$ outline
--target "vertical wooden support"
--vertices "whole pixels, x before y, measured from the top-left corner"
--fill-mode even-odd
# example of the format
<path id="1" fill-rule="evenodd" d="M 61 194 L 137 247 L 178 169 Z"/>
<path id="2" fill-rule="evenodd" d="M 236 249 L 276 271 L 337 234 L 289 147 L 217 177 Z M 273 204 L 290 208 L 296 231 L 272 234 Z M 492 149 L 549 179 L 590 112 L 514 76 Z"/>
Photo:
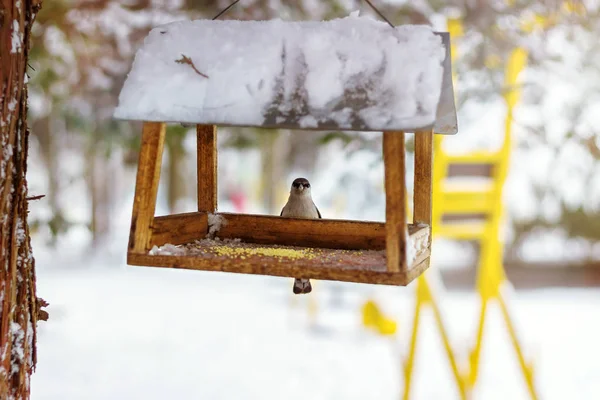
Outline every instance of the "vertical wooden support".
<path id="1" fill-rule="evenodd" d="M 388 272 L 397 272 L 406 270 L 406 245 L 407 233 L 406 216 L 405 155 L 404 132 L 384 132 L 383 137 L 383 150 L 385 174 L 386 208 L 386 248 L 387 268 Z"/>
<path id="2" fill-rule="evenodd" d="M 198 211 L 214 213 L 217 209 L 217 127 L 214 125 L 197 125 L 197 175 L 198 189 L 197 193 L 198 197 Z"/>
<path id="3" fill-rule="evenodd" d="M 166 124 L 159 122 L 145 122 L 143 126 L 142 140 L 138 166 L 129 243 L 129 250 L 137 252 L 148 252 L 151 236 L 151 227 L 154 217 L 159 182 L 166 128 Z"/>
<path id="4" fill-rule="evenodd" d="M 432 219 L 432 178 L 433 156 L 433 131 L 415 132 L 415 155 L 414 178 L 414 193 L 413 220 L 415 224 L 420 223 L 431 225 Z"/>

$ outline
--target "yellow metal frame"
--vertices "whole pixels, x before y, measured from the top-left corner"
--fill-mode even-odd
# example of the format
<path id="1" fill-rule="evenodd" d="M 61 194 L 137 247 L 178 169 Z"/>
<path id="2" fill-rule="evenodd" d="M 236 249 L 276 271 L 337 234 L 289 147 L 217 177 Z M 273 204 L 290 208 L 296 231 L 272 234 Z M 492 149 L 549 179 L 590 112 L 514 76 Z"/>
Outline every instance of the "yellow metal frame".
<path id="1" fill-rule="evenodd" d="M 504 98 L 507 106 L 507 112 L 503 144 L 498 152 L 474 152 L 469 154 L 453 155 L 446 153 L 443 148 L 443 136 L 435 136 L 434 146 L 433 195 L 434 200 L 432 217 L 433 237 L 443 237 L 456 240 L 478 240 L 481 246 L 478 267 L 477 288 L 481 301 L 476 341 L 469 358 L 469 374 L 465 377 L 458 368 L 455 354 L 451 347 L 438 305 L 431 289 L 430 280 L 434 271 L 430 271 L 418 278 L 417 284 L 415 312 L 408 358 L 404 368 L 405 381 L 403 399 L 409 399 L 420 314 L 420 309 L 426 305 L 431 306 L 434 312 L 437 327 L 442 337 L 444 345 L 460 395 L 461 399 L 469 398 L 478 378 L 481 350 L 486 316 L 489 302 L 494 300 L 498 302 L 514 348 L 527 386 L 532 399 L 538 398 L 534 383 L 532 366 L 525 361 L 508 307 L 503 288 L 509 285 L 503 267 L 501 229 L 503 218 L 502 190 L 506 179 L 512 146 L 511 135 L 514 108 L 520 98 L 520 89 L 517 84 L 518 75 L 525 67 L 528 55 L 525 49 L 517 48 L 512 52 L 506 65 Z M 493 167 L 491 183 L 477 187 L 454 187 L 445 183 L 450 164 L 487 164 Z M 483 222 L 465 223 L 443 223 L 442 216 L 446 214 L 474 214 L 474 213 L 487 215 Z M 462 35 L 462 25 L 459 19 L 448 20 L 448 28 L 452 39 Z M 452 55 L 457 55 L 455 44 L 452 44 Z"/>
<path id="2" fill-rule="evenodd" d="M 504 288 L 511 285 L 507 280 L 503 265 L 503 246 L 501 231 L 504 213 L 502 201 L 502 190 L 506 179 L 512 146 L 511 135 L 514 108 L 520 98 L 520 90 L 517 84 L 517 76 L 525 67 L 528 54 L 523 48 L 516 48 L 511 54 L 508 61 L 505 74 L 505 85 L 507 89 L 504 96 L 507 107 L 504 142 L 497 155 L 493 156 L 488 162 L 494 164 L 493 183 L 489 190 L 494 199 L 490 206 L 488 218 L 479 240 L 481 247 L 477 281 L 477 288 L 481 302 L 478 325 L 476 343 L 469 357 L 470 371 L 467 381 L 469 388 L 474 388 L 479 374 L 481 349 L 485 323 L 489 302 L 496 300 L 500 306 L 501 312 L 518 359 L 521 370 L 530 395 L 533 400 L 538 398 L 533 375 L 533 366 L 525 360 L 521 346 L 514 327 L 513 318 L 509 312 Z M 434 212 L 434 216 L 441 218 L 441 214 Z"/>
<path id="3" fill-rule="evenodd" d="M 436 291 L 432 290 L 431 279 L 437 271 L 431 269 L 417 279 L 415 313 L 414 315 L 408 357 L 403 365 L 404 379 L 404 383 L 403 400 L 409 400 L 416 350 L 421 310 L 425 306 L 430 306 L 432 309 L 437 328 L 442 338 L 443 343 L 461 399 L 468 399 L 468 389 L 464 378 L 464 374 L 460 371 L 456 357 L 451 345 L 445 324 L 436 297 Z"/>

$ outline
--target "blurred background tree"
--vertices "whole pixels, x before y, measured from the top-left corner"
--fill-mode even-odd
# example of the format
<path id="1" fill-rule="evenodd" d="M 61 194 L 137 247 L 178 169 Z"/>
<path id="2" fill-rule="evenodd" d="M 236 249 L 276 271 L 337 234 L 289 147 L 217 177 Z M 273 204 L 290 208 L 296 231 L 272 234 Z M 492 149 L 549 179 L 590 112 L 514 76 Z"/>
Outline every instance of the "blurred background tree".
<path id="1" fill-rule="evenodd" d="M 486 106 L 503 109 L 499 101 L 504 89 L 504 64 L 511 50 L 521 45 L 530 53 L 529 67 L 524 75 L 523 99 L 516 117 L 513 169 L 519 175 L 510 179 L 506 195 L 511 217 L 512 244 L 509 253 L 517 255 L 525 240 L 542 232 L 559 234 L 566 242 L 570 238 L 585 239 L 591 255 L 600 237 L 600 213 L 596 199 L 600 193 L 599 134 L 592 121 L 599 103 L 598 43 L 594 38 L 600 33 L 598 11 L 579 2 L 514 0 L 502 2 L 454 0 L 374 1 L 393 24 L 432 24 L 436 30 L 446 30 L 446 20 L 460 20 L 462 35 L 454 40 L 459 56 L 455 64 L 461 128 L 468 127 Z M 111 114 L 135 51 L 151 27 L 181 19 L 211 18 L 231 3 L 227 0 L 151 0 L 112 1 L 54 0 L 43 9 L 33 30 L 31 118 L 37 148 L 47 176 L 47 211 L 36 213 L 37 228 L 45 230 L 52 241 L 75 225 L 89 228 L 94 247 L 103 242 L 111 231 L 111 213 L 120 206 L 124 177 L 135 166 L 140 126 L 114 121 Z M 294 136 L 282 131 L 226 129 L 219 137 L 221 149 L 243 152 L 256 151 L 260 154 L 260 176 L 242 188 L 225 182 L 222 196 L 258 187 L 256 201 L 263 212 L 277 213 L 292 172 L 314 176 L 318 159 L 334 147 L 345 149 L 349 157 L 357 150 L 378 153 L 379 139 L 356 133 L 327 132 Z M 364 1 L 356 0 L 242 0 L 220 19 L 268 19 L 319 20 L 346 16 L 355 9 L 378 18 Z M 168 135 L 164 178 L 167 208 L 172 211 L 188 211 L 195 191 L 190 145 L 194 139 L 194 130 L 172 126 Z M 494 126 L 487 132 L 468 132 L 448 140 L 448 145 L 463 151 L 494 145 Z M 71 190 L 83 190 L 90 206 L 76 215 L 63 198 Z M 345 175 L 344 181 L 331 184 L 342 189 L 358 178 Z M 576 98 L 561 95 L 558 91 L 584 93 Z M 61 162 L 67 158 L 74 160 L 72 168 Z M 533 168 L 529 159 L 541 164 Z"/>

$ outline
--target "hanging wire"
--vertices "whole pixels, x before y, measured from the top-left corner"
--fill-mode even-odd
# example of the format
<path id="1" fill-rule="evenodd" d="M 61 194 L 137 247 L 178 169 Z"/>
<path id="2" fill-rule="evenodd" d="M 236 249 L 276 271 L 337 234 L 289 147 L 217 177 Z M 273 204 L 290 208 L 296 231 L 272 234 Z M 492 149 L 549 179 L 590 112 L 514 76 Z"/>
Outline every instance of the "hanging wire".
<path id="1" fill-rule="evenodd" d="M 217 14 L 216 16 L 212 18 L 212 20 L 216 20 L 217 19 L 240 1 L 241 0 L 236 0 L 228 6 Z"/>
<path id="2" fill-rule="evenodd" d="M 395 28 L 395 27 L 375 5 L 369 0 L 364 0 L 382 19 L 390 25 L 390 27 Z M 240 1 L 241 0 L 236 0 L 228 6 L 217 14 L 216 16 L 212 18 L 212 20 L 216 20 L 217 19 Z"/>
<path id="3" fill-rule="evenodd" d="M 364 0 L 380 17 L 384 20 L 393 28 L 395 28 L 395 26 L 384 16 L 382 12 L 381 13 L 374 4 L 369 0 Z"/>

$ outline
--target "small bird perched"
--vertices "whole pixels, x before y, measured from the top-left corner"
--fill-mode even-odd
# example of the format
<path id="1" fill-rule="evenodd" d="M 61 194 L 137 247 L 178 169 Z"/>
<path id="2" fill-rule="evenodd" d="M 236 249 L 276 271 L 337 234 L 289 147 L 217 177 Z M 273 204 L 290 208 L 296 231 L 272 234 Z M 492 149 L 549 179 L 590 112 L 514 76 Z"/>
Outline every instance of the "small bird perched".
<path id="1" fill-rule="evenodd" d="M 304 178 L 298 178 L 293 181 L 288 200 L 281 212 L 280 216 L 284 217 L 299 218 L 314 219 L 322 217 L 318 209 L 314 203 L 311 196 L 311 186 L 308 180 Z M 309 279 L 305 279 L 295 278 L 293 289 L 294 294 L 302 294 L 309 293 L 313 290 Z"/>

